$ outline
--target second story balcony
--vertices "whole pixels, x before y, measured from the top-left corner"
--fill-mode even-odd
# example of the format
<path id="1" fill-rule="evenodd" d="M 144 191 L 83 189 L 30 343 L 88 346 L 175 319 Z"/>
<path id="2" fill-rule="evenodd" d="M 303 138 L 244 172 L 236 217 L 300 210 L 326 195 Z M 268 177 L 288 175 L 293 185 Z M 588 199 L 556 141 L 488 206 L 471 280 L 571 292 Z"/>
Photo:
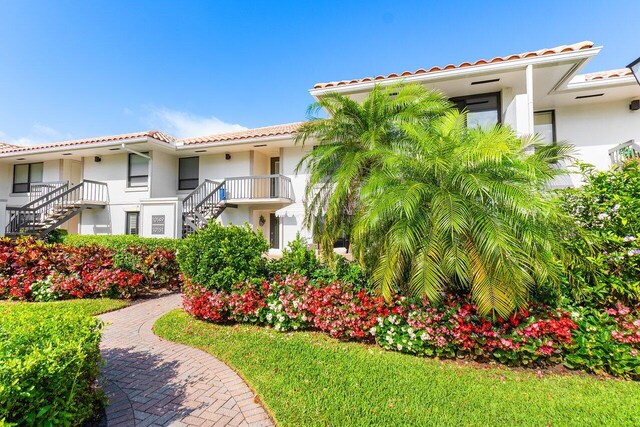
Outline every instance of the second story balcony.
<path id="1" fill-rule="evenodd" d="M 220 190 L 223 194 L 220 194 L 222 200 L 237 204 L 243 204 L 267 202 L 291 202 L 294 198 L 293 190 L 290 178 L 283 175 L 273 174 L 275 175 L 264 175 L 250 176 L 226 178 L 223 185 Z"/>

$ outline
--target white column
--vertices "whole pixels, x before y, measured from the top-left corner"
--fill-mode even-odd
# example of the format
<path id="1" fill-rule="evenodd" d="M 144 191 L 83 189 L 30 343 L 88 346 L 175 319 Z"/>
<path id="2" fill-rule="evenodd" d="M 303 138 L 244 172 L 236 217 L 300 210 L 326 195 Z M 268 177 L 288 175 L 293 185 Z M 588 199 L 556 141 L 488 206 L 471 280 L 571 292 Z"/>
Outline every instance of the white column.
<path id="1" fill-rule="evenodd" d="M 534 122 L 533 87 L 533 65 L 529 64 L 526 68 L 525 75 L 526 80 L 527 104 L 528 125 L 529 133 L 533 133 L 534 127 Z"/>

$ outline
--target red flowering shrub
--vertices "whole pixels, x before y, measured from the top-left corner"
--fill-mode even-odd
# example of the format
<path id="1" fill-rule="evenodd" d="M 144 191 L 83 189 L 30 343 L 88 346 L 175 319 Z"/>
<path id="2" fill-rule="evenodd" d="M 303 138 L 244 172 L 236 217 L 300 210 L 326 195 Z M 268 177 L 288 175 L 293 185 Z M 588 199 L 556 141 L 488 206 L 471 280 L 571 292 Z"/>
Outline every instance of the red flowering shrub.
<path id="1" fill-rule="evenodd" d="M 67 298 L 107 297 L 130 298 L 137 296 L 147 288 L 169 287 L 174 289 L 181 282 L 173 251 L 162 248 L 154 249 L 132 247 L 116 253 L 113 249 L 93 245 L 76 247 L 59 244 L 47 244 L 32 238 L 24 238 L 19 240 L 0 239 L 0 298 L 43 301 Z M 113 262 L 123 253 L 129 255 L 134 262 L 130 268 L 121 268 Z"/>
<path id="2" fill-rule="evenodd" d="M 414 354 L 445 357 L 461 357 L 484 361 L 494 359 L 509 365 L 522 365 L 556 363 L 561 360 L 564 347 L 571 343 L 571 333 L 577 326 L 569 317 L 569 313 L 540 305 L 530 305 L 528 309 L 523 309 L 506 319 L 497 319 L 492 322 L 478 315 L 476 306 L 464 298 L 449 295 L 438 306 L 425 301 L 416 304 L 404 304 L 404 309 L 394 314 L 379 318 L 375 330 L 376 340 L 383 348 Z"/>
<path id="3" fill-rule="evenodd" d="M 245 322 L 269 325 L 280 331 L 299 330 L 315 330 L 324 332 L 335 338 L 377 343 L 387 349 L 422 355 L 429 355 L 452 358 L 459 357 L 482 361 L 495 360 L 511 365 L 542 365 L 561 361 L 564 349 L 572 343 L 572 331 L 577 328 L 568 313 L 541 305 L 531 305 L 508 318 L 490 321 L 480 316 L 475 305 L 460 297 L 446 296 L 441 303 L 431 304 L 427 301 L 412 302 L 400 297 L 390 304 L 372 293 L 338 281 L 327 285 L 313 285 L 304 277 L 289 276 L 260 284 L 242 283 L 235 286 L 229 291 L 210 291 L 189 282 L 183 289 L 185 310 L 197 318 L 222 323 Z"/>

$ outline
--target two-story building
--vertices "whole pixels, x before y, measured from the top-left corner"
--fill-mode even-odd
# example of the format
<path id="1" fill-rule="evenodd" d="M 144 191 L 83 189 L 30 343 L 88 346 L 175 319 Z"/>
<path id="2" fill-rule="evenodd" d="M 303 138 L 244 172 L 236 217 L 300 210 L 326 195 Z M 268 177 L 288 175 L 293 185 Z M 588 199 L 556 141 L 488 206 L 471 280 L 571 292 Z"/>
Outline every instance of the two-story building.
<path id="1" fill-rule="evenodd" d="M 8 235 L 39 234 L 60 226 L 72 233 L 91 234 L 138 234 L 143 236 L 178 237 L 193 231 L 214 217 L 224 224 L 247 222 L 263 233 L 276 252 L 299 233 L 308 237 L 309 231 L 303 226 L 304 194 L 307 177 L 304 173 L 295 174 L 295 169 L 308 146 L 295 146 L 295 135 L 299 122 L 237 132 L 184 139 L 177 139 L 157 131 L 108 136 L 34 146 L 0 145 L 0 232 Z M 579 75 L 581 68 L 602 49 L 590 41 L 576 44 L 441 67 L 434 67 L 388 75 L 316 84 L 309 92 L 317 99 L 328 93 L 338 92 L 358 100 L 363 99 L 373 86 L 415 82 L 443 92 L 459 107 L 468 110 L 468 126 L 503 124 L 511 126 L 520 136 L 537 133 L 548 142 L 563 141 L 574 144 L 579 158 L 601 169 L 608 168 L 622 157 L 639 152 L 640 132 L 640 89 L 629 68 Z M 559 186 L 578 185 L 578 177 L 569 176 Z"/>

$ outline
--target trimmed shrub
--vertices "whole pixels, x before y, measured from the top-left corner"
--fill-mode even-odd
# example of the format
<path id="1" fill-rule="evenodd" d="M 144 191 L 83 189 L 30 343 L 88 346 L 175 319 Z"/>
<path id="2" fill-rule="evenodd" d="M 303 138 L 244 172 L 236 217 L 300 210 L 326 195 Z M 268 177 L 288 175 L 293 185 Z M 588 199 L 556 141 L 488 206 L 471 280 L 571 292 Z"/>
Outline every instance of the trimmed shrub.
<path id="1" fill-rule="evenodd" d="M 362 269 L 357 263 L 349 261 L 344 257 L 338 254 L 333 254 L 332 267 L 321 261 L 317 256 L 314 250 L 308 247 L 308 242 L 298 234 L 295 240 L 291 241 L 283 251 L 281 258 L 270 260 L 268 266 L 270 278 L 283 277 L 290 275 L 296 274 L 307 278 L 314 283 L 330 283 L 339 280 L 349 283 L 358 288 L 365 288 L 368 284 L 367 278 Z"/>
<path id="2" fill-rule="evenodd" d="M 268 249 L 268 244 L 262 234 L 253 230 L 247 223 L 243 226 L 223 226 L 212 220 L 208 226 L 183 240 L 177 252 L 177 260 L 184 275 L 194 282 L 209 290 L 230 290 L 234 284 L 248 280 L 262 281 L 265 276 L 265 260 L 261 257 Z"/>
<path id="3" fill-rule="evenodd" d="M 63 243 L 67 245 L 76 246 L 98 245 L 99 246 L 117 250 L 122 250 L 132 246 L 141 246 L 150 249 L 162 248 L 175 251 L 180 243 L 182 239 L 158 238 L 148 238 L 131 235 L 79 235 L 67 235 L 63 237 Z"/>
<path id="4" fill-rule="evenodd" d="M 51 312 L 46 310 L 16 311 L 0 311 L 0 425 L 3 420 L 8 424 L 27 425 L 81 425 L 94 417 L 101 404 L 101 397 L 96 388 L 100 357 L 99 345 L 102 324 L 98 319 L 69 312 Z"/>

